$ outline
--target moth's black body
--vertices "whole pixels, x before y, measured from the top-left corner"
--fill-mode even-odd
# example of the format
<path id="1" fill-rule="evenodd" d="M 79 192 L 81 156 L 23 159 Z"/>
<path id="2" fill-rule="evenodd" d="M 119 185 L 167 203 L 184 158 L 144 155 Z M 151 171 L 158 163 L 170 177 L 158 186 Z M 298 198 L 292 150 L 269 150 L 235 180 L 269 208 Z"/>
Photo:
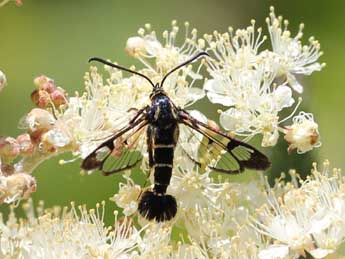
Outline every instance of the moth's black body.
<path id="1" fill-rule="evenodd" d="M 160 93 L 153 96 L 151 105 L 147 110 L 147 120 L 149 124 L 147 128 L 147 134 L 149 161 L 150 168 L 153 168 L 154 176 L 154 184 L 153 191 L 146 191 L 142 196 L 139 206 L 139 212 L 149 220 L 155 219 L 157 221 L 169 220 L 174 217 L 177 211 L 177 206 L 175 198 L 170 195 L 166 195 L 167 188 L 170 182 L 172 174 L 174 154 L 174 150 L 178 141 L 179 131 L 177 116 L 175 108 L 168 97 L 164 93 Z"/>
<path id="2" fill-rule="evenodd" d="M 130 169 L 141 161 L 142 157 L 134 151 L 126 150 L 117 157 L 112 156 L 112 152 L 120 147 L 128 145 L 126 140 L 146 127 L 146 132 L 149 166 L 154 174 L 154 185 L 152 190 L 147 190 L 141 195 L 138 208 L 140 214 L 147 219 L 159 222 L 172 219 L 176 215 L 177 209 L 176 200 L 173 196 L 166 194 L 172 174 L 174 159 L 174 152 L 180 138 L 180 127 L 190 131 L 187 141 L 199 141 L 195 134 L 202 134 L 209 142 L 205 145 L 207 150 L 206 155 L 220 155 L 226 151 L 216 166 L 209 166 L 212 170 L 230 174 L 236 174 L 242 172 L 245 168 L 257 170 L 266 170 L 270 165 L 268 158 L 253 147 L 231 137 L 217 129 L 215 129 L 191 116 L 188 112 L 176 106 L 164 91 L 162 86 L 166 77 L 179 68 L 207 53 L 201 53 L 195 57 L 185 62 L 168 73 L 160 84 L 155 85 L 146 76 L 97 58 L 92 59 L 142 76 L 149 80 L 153 87 L 151 95 L 151 104 L 139 110 L 127 126 L 116 130 L 113 136 L 98 147 L 84 160 L 81 167 L 85 170 L 92 170 L 99 169 L 106 175 L 108 175 Z M 205 159 L 199 161 L 197 156 L 191 151 L 184 150 L 185 154 L 194 162 L 196 166 L 200 166 Z M 112 157 L 114 161 L 108 169 L 107 163 Z"/>

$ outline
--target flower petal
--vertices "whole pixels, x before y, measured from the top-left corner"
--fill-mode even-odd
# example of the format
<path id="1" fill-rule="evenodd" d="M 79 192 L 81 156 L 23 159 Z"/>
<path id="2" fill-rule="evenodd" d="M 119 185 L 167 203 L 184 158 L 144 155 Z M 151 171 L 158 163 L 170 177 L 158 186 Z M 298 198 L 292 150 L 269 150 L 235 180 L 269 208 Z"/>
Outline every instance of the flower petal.
<path id="1" fill-rule="evenodd" d="M 235 104 L 231 99 L 229 95 L 228 96 L 228 91 L 225 87 L 225 84 L 219 80 L 212 79 L 205 82 L 204 88 L 207 92 L 207 95 L 209 99 L 212 103 L 217 103 L 221 104 L 225 106 L 231 106 Z"/>
<path id="2" fill-rule="evenodd" d="M 274 94 L 274 101 L 278 111 L 282 110 L 282 109 L 287 107 L 291 107 L 295 101 L 294 100 L 292 97 L 292 92 L 290 87 L 283 85 L 281 85 L 277 87 L 273 94 Z"/>
<path id="3" fill-rule="evenodd" d="M 315 249 L 314 250 L 308 251 L 314 258 L 323 258 L 327 256 L 329 254 L 334 253 L 334 250 L 330 249 L 326 249 L 319 248 Z"/>
<path id="4" fill-rule="evenodd" d="M 272 245 L 267 248 L 263 250 L 260 251 L 258 257 L 259 255 L 259 259 L 270 259 L 281 258 L 285 258 L 289 253 L 289 249 L 287 245 Z"/>
<path id="5" fill-rule="evenodd" d="M 290 73 L 287 73 L 287 80 L 289 84 L 296 92 L 301 93 L 303 92 L 303 86 L 299 83 L 294 75 Z"/>
<path id="6" fill-rule="evenodd" d="M 243 111 L 233 108 L 231 108 L 226 111 L 220 114 L 220 124 L 227 130 L 235 130 L 239 132 L 244 131 L 250 126 L 249 119 L 251 115 L 250 112 Z"/>

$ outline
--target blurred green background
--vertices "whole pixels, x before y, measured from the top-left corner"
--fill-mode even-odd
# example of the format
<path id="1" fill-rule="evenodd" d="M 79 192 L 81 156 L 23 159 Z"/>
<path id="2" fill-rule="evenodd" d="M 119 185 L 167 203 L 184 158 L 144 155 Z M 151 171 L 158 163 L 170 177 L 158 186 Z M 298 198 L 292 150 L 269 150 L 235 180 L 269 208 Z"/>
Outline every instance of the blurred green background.
<path id="1" fill-rule="evenodd" d="M 24 0 L 23 6 L 19 8 L 12 2 L 0 9 L 0 69 L 7 75 L 8 85 L 0 94 L 0 135 L 15 136 L 21 132 L 17 127 L 18 120 L 34 107 L 30 99 L 30 94 L 34 88 L 32 81 L 37 75 L 44 74 L 54 79 L 57 84 L 68 90 L 70 94 L 83 89 L 83 75 L 88 69 L 87 59 L 92 56 L 107 57 L 129 67 L 135 60 L 126 55 L 124 48 L 127 38 L 136 34 L 138 28 L 149 22 L 159 33 L 170 27 L 171 20 L 176 19 L 181 23 L 188 21 L 199 30 L 200 35 L 214 30 L 225 31 L 230 24 L 235 28 L 246 27 L 253 17 L 259 25 L 266 28 L 265 19 L 269 12 L 269 6 L 274 4 L 277 14 L 281 14 L 290 21 L 290 29 L 296 33 L 300 22 L 305 23 L 305 43 L 311 34 L 320 40 L 324 56 L 320 59 L 328 65 L 323 71 L 303 79 L 305 88 L 303 109 L 314 113 L 321 135 L 322 147 L 306 155 L 296 156 L 286 154 L 287 143 L 281 143 L 276 147 L 266 152 L 270 155 L 273 165 L 271 172 L 277 175 L 289 168 L 296 168 L 307 173 L 311 166 L 311 161 L 330 159 L 332 167 L 343 167 L 345 150 L 345 103 L 344 99 L 345 89 L 345 25 L 344 21 L 345 1 L 317 1 L 313 0 L 267 1 L 195 0 L 183 1 L 179 0 L 167 1 L 124 1 L 112 0 L 94 1 L 90 0 L 72 1 Z M 59 156 L 40 165 L 34 173 L 38 183 L 38 191 L 32 195 L 35 201 L 44 200 L 47 207 L 55 205 L 67 205 L 72 200 L 92 206 L 102 200 L 106 200 L 115 193 L 121 176 L 105 177 L 98 173 L 83 177 L 79 175 L 79 162 L 62 166 L 58 165 Z M 212 112 L 206 112 L 205 101 L 197 106 L 209 116 L 215 115 L 216 108 L 212 108 Z M 114 208 L 114 203 L 108 202 L 110 210 Z M 0 211 L 8 210 L 3 204 Z"/>

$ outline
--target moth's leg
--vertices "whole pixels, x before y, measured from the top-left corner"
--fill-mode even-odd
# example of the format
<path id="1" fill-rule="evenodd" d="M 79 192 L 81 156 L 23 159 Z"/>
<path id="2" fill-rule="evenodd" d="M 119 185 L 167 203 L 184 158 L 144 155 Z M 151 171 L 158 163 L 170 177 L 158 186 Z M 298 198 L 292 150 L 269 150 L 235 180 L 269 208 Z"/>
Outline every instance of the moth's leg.
<path id="1" fill-rule="evenodd" d="M 154 162 L 153 159 L 153 142 L 152 127 L 149 125 L 147 128 L 146 135 L 147 133 L 147 145 L 149 158 L 149 162 L 150 172 Z"/>
<path id="2" fill-rule="evenodd" d="M 129 124 L 131 124 L 135 122 L 138 118 L 141 115 L 147 110 L 148 106 L 147 106 L 143 107 L 143 108 L 139 110 L 136 108 L 130 108 L 128 111 L 128 112 L 133 111 L 137 111 L 136 115 L 129 121 Z"/>
<path id="3" fill-rule="evenodd" d="M 149 125 L 147 128 L 146 135 L 147 133 L 147 146 L 149 158 L 149 171 L 144 183 L 143 187 L 145 187 L 150 177 L 154 162 L 153 159 L 153 134 L 151 126 Z M 141 191 L 137 199 L 138 200 L 139 200 L 141 196 L 143 191 Z"/>

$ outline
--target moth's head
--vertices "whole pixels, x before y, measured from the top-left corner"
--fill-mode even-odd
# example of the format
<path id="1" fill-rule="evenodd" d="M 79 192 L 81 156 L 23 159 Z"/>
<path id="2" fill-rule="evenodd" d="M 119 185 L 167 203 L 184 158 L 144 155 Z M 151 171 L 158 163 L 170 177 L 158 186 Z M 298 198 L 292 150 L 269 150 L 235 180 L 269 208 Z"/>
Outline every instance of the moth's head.
<path id="1" fill-rule="evenodd" d="M 154 85 L 153 88 L 152 93 L 151 91 L 150 98 L 151 100 L 156 96 L 159 94 L 163 94 L 166 95 L 165 91 L 164 90 L 162 85 L 158 83 Z"/>

